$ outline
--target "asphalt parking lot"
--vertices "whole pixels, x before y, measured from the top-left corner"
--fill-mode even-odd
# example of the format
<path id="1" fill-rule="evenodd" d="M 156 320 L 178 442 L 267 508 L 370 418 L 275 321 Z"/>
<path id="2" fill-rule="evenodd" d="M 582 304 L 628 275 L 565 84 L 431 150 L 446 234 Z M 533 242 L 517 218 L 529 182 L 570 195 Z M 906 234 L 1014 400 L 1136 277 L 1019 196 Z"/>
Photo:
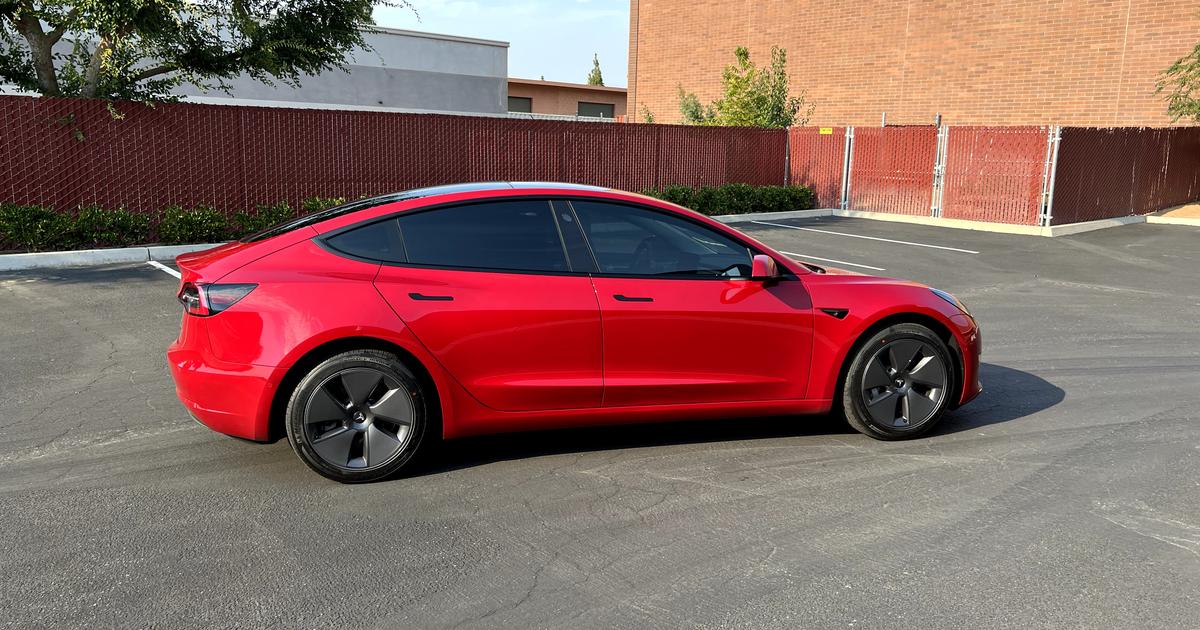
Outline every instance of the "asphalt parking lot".
<path id="1" fill-rule="evenodd" d="M 1194 628 L 1200 615 L 1200 228 L 1141 224 L 1051 240 L 846 219 L 813 219 L 739 225 L 774 246 L 811 262 L 917 280 L 957 293 L 983 324 L 985 393 L 922 439 L 888 444 L 857 435 L 832 418 L 778 418 L 499 436 L 453 443 L 417 476 L 364 486 L 339 486 L 306 470 L 284 441 L 261 445 L 224 437 L 193 423 L 176 401 L 163 354 L 180 325 L 174 277 L 147 265 L 0 274 L 0 615 L 0 623 L 16 627 L 521 627 Z"/>

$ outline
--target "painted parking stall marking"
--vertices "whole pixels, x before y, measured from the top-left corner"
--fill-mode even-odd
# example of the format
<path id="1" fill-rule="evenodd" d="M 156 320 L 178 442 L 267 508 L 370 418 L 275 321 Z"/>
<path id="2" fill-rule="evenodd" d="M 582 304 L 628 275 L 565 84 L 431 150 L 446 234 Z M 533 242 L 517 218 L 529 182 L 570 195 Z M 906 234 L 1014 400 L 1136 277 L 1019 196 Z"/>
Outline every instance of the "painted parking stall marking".
<path id="1" fill-rule="evenodd" d="M 885 268 L 878 267 L 856 263 L 802 254 L 780 250 L 780 252 L 788 256 L 796 258 L 825 262 L 863 268 L 876 271 L 885 271 Z"/>
<path id="2" fill-rule="evenodd" d="M 168 274 L 173 276 L 178 279 L 181 279 L 181 273 L 174 269 L 156 261 L 148 261 L 147 264 Z"/>
<path id="3" fill-rule="evenodd" d="M 979 251 L 953 247 L 906 241 L 826 230 L 783 224 L 756 220 L 751 222 L 756 224 L 782 228 L 812 232 L 833 235 L 879 241 L 918 247 L 959 252 L 969 254 L 979 254 Z"/>

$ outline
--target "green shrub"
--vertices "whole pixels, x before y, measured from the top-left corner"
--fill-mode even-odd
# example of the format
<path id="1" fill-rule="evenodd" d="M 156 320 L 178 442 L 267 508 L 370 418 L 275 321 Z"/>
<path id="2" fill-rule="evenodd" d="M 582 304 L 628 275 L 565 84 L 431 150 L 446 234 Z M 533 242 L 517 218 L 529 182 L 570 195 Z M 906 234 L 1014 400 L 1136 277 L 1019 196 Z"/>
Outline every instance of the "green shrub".
<path id="1" fill-rule="evenodd" d="M 69 215 L 58 213 L 50 208 L 34 205 L 0 204 L 0 241 L 11 243 L 21 249 L 32 251 L 43 251 L 70 248 L 74 246 L 71 227 L 74 219 Z"/>
<path id="2" fill-rule="evenodd" d="M 228 240 L 230 236 L 230 224 L 226 215 L 210 207 L 202 206 L 186 209 L 179 206 L 169 206 L 163 210 L 157 228 L 157 233 L 160 241 L 170 244 L 212 243 Z"/>
<path id="3" fill-rule="evenodd" d="M 747 184 L 731 183 L 717 188 L 714 200 L 714 205 L 704 214 L 715 215 L 742 214 L 764 211 L 759 206 L 760 196 L 757 188 Z"/>
<path id="4" fill-rule="evenodd" d="M 70 229 L 73 245 L 80 248 L 99 247 L 124 247 L 147 242 L 150 225 L 150 218 L 143 214 L 132 213 L 121 208 L 107 209 L 93 205 L 82 207 L 74 218 Z"/>
<path id="5" fill-rule="evenodd" d="M 316 197 L 309 197 L 301 201 L 301 213 L 305 215 L 317 212 L 346 203 L 346 199 L 341 197 L 328 198 Z"/>
<path id="6" fill-rule="evenodd" d="M 791 185 L 781 187 L 784 191 L 788 199 L 787 210 L 806 209 L 812 209 L 816 207 L 817 201 L 814 191 L 808 186 Z"/>
<path id="7" fill-rule="evenodd" d="M 241 236 L 253 234 L 295 218 L 296 214 L 292 207 L 286 202 L 280 202 L 272 205 L 258 205 L 254 212 L 240 211 L 235 214 L 233 220 L 236 233 Z"/>
<path id="8" fill-rule="evenodd" d="M 802 186 L 755 186 L 739 183 L 732 183 L 714 187 L 708 186 L 696 188 L 677 185 L 644 191 L 644 194 L 686 207 L 706 215 L 743 214 L 757 212 L 773 212 L 808 209 L 814 207 L 815 198 L 810 188 Z"/>
<path id="9" fill-rule="evenodd" d="M 662 189 L 660 198 L 671 203 L 687 207 L 691 204 L 694 194 L 694 189 L 690 187 L 681 185 L 670 185 Z"/>
<path id="10" fill-rule="evenodd" d="M 719 191 L 719 187 L 707 186 L 703 186 L 695 189 L 692 195 L 691 203 L 688 207 L 693 209 L 703 214 L 713 215 L 719 213 L 713 211 L 717 204 L 717 200 Z"/>

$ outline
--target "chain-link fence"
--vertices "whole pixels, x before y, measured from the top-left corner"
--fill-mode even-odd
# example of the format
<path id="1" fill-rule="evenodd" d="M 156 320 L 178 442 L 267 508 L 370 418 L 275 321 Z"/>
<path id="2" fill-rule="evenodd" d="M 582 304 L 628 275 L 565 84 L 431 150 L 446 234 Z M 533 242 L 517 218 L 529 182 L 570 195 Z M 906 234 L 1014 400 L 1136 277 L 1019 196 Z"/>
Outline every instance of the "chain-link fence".
<path id="1" fill-rule="evenodd" d="M 811 127 L 794 127 L 789 130 L 789 183 L 808 186 L 813 189 L 818 208 L 836 208 L 840 206 L 846 155 L 846 127 L 823 128 Z"/>
<path id="2" fill-rule="evenodd" d="M 786 139 L 785 130 L 573 122 L 423 114 L 182 104 L 136 105 L 121 102 L 111 112 L 102 101 L 0 96 L 0 201 L 46 205 L 64 209 L 91 203 L 149 213 L 173 204 L 189 206 L 204 204 L 231 211 L 284 200 L 295 205 L 306 197 L 357 197 L 437 184 L 471 181 L 558 181 L 599 185 L 636 191 L 670 184 L 713 185 L 734 182 L 775 186 L 785 181 Z"/>
<path id="3" fill-rule="evenodd" d="M 812 186 L 821 207 L 1028 225 L 1061 224 L 1151 212 L 1200 198 L 1200 128 L 1142 129 L 1138 128 L 922 127 L 763 129 L 575 122 L 404 113 L 177 104 L 108 106 L 102 101 L 0 96 L 0 201 L 44 205 L 67 210 L 86 203 L 152 213 L 168 205 L 210 205 L 230 212 L 285 200 L 294 206 L 307 197 L 356 197 L 437 184 L 469 181 L 540 180 L 593 184 L 635 191 L 673 184 L 696 186 L 740 182 L 758 185 L 793 183 Z"/>
<path id="4" fill-rule="evenodd" d="M 1052 221 L 1055 225 L 1149 213 L 1200 198 L 1200 127 L 1184 128 L 1063 128 L 1051 209 Z"/>
<path id="5" fill-rule="evenodd" d="M 974 127 L 940 127 L 832 128 L 825 136 L 816 128 L 790 129 L 789 170 L 791 181 L 815 187 L 821 206 L 858 211 L 1034 226 L 1046 226 L 1149 213 L 1200 198 L 1200 127 L 1151 129 L 1145 128 Z"/>
<path id="6" fill-rule="evenodd" d="M 937 153 L 938 129 L 931 127 L 900 127 L 854 128 L 851 142 L 852 150 L 849 168 L 849 184 L 847 189 L 848 209 L 865 211 L 930 216 L 934 177 L 933 167 Z"/>
<path id="7" fill-rule="evenodd" d="M 1041 127 L 951 127 L 946 130 L 946 145 L 943 187 L 939 205 L 940 215 L 945 218 L 1029 225 L 1037 225 L 1042 208 L 1047 161 L 1048 129 Z"/>

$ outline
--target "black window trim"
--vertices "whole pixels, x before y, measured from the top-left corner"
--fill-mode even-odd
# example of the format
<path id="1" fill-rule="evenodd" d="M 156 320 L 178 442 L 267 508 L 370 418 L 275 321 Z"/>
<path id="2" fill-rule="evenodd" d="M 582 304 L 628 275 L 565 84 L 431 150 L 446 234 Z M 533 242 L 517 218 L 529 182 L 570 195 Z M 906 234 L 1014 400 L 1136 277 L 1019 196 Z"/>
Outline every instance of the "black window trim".
<path id="1" fill-rule="evenodd" d="M 630 207 L 677 218 L 709 230 L 713 228 L 687 215 L 630 201 L 599 197 L 563 194 L 508 195 L 463 201 L 443 202 L 419 208 L 399 211 L 346 226 L 317 236 L 312 239 L 320 248 L 340 257 L 371 264 L 394 267 L 524 275 L 599 277 L 670 281 L 678 280 L 735 281 L 750 281 L 748 276 L 737 277 L 700 275 L 690 276 L 659 276 L 639 274 L 614 274 L 601 271 L 593 250 L 573 205 L 573 201 L 590 201 Z M 593 271 L 546 271 L 422 264 L 390 261 L 360 256 L 343 251 L 330 244 L 328 240 L 347 232 L 390 220 L 397 220 L 401 217 L 448 208 L 504 201 L 522 201 L 543 199 L 549 203 L 556 228 L 560 228 L 554 202 L 565 202 L 581 234 L 593 266 Z M 747 248 L 752 256 L 764 253 L 740 237 L 722 232 L 721 234 Z M 573 269 L 574 265 L 561 230 L 557 231 L 568 267 Z M 798 280 L 798 276 L 780 265 L 781 276 L 777 281 Z"/>

